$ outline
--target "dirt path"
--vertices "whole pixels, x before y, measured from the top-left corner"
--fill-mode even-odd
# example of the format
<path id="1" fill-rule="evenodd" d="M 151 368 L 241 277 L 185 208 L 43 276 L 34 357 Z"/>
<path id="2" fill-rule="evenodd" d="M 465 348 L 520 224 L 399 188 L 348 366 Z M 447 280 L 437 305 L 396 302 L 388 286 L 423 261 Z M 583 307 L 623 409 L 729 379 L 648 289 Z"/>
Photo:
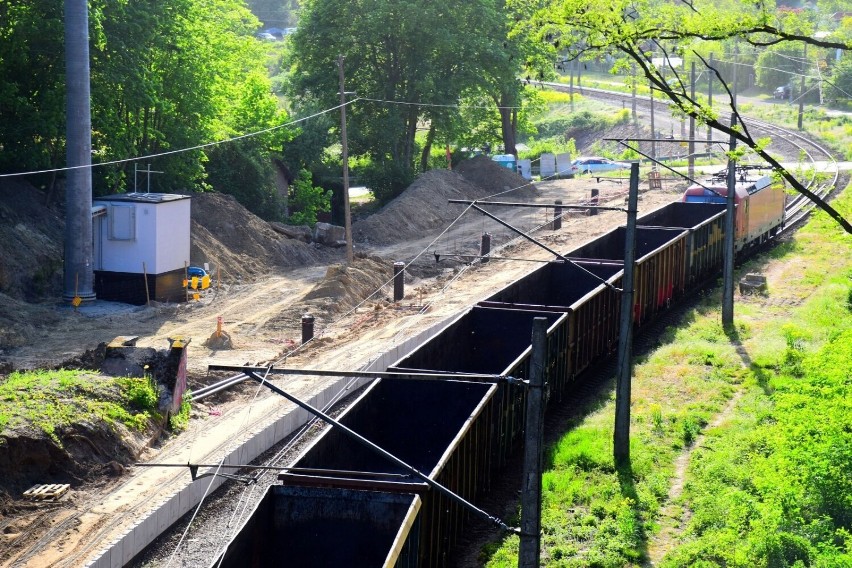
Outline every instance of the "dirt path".
<path id="1" fill-rule="evenodd" d="M 663 505 L 658 516 L 659 530 L 647 543 L 648 566 L 655 566 L 662 560 L 666 553 L 677 545 L 691 516 L 691 511 L 681 500 L 687 472 L 693 452 L 697 448 L 701 447 L 705 438 L 705 434 L 700 434 L 695 438 L 694 442 L 681 453 L 674 462 L 675 469 L 666 501 Z M 730 416 L 742 396 L 742 391 L 736 391 L 725 406 L 706 427 L 705 431 L 722 425 Z"/>
<path id="2" fill-rule="evenodd" d="M 107 341 L 118 335 L 140 335 L 139 345 L 165 348 L 166 338 L 179 334 L 191 336 L 190 371 L 203 374 L 210 363 L 235 365 L 282 360 L 299 333 L 292 317 L 281 315 L 298 307 L 305 294 L 324 276 L 327 267 L 313 267 L 273 276 L 253 284 L 231 284 L 206 297 L 203 301 L 176 307 L 145 308 L 91 318 L 74 315 L 60 322 L 41 342 L 21 354 L 34 360 L 68 350 L 69 346 L 90 347 L 92 342 Z M 483 265 L 433 269 L 439 276 L 414 278 L 406 300 L 394 308 L 372 303 L 325 323 L 319 331 L 319 339 L 286 360 L 286 366 L 357 369 L 396 342 L 449 317 L 537 267 L 537 263 L 496 261 Z M 186 470 L 174 468 L 133 468 L 116 480 L 90 486 L 76 487 L 58 509 L 38 512 L 19 523 L 19 532 L 6 540 L 1 566 L 79 566 L 172 490 L 189 482 Z M 215 462 L 250 429 L 289 410 L 291 404 L 263 391 L 245 387 L 243 394 L 213 408 L 207 404 L 198 404 L 187 432 L 148 452 L 142 459 L 164 463 Z M 622 213 L 607 212 L 596 217 L 566 216 L 561 231 L 542 230 L 536 235 L 558 250 L 568 250 L 624 222 Z M 546 201 L 561 198 L 566 204 L 587 196 L 595 181 L 584 179 L 542 183 L 535 199 Z M 477 247 L 482 230 L 498 232 L 496 227 L 475 218 L 450 231 L 441 247 Z M 435 237 L 426 234 L 421 240 L 370 250 L 391 260 L 408 260 Z M 236 349 L 216 351 L 203 346 L 203 340 L 215 331 L 218 316 L 223 316 L 225 329 L 233 334 Z M 681 188 L 672 186 L 663 191 L 643 194 L 639 206 L 643 212 L 674 200 Z M 548 220 L 541 211 L 514 209 L 505 215 L 527 230 Z M 524 242 L 498 255 L 546 260 L 550 253 Z M 317 379 L 294 377 L 286 380 L 286 388 L 298 396 L 307 396 L 321 384 Z M 611 196 L 615 203 L 624 202 L 615 187 L 602 187 L 601 194 Z M 422 315 L 407 306 L 413 302 L 430 306 Z"/>

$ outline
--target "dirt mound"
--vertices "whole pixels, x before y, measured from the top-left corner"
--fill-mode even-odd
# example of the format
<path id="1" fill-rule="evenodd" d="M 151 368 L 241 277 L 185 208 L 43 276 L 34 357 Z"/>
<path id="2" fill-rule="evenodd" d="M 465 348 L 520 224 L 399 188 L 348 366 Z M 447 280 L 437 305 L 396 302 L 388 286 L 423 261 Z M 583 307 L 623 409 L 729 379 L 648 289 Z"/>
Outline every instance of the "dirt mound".
<path id="1" fill-rule="evenodd" d="M 477 156 L 471 159 L 461 162 L 454 171 L 461 174 L 464 178 L 486 190 L 488 195 L 513 190 L 500 196 L 500 198 L 514 198 L 532 196 L 535 192 L 534 184 L 526 180 L 518 174 L 498 164 L 485 156 Z"/>
<path id="2" fill-rule="evenodd" d="M 602 149 L 606 149 L 618 156 L 627 149 L 616 141 L 608 141 L 604 139 L 621 139 L 648 155 L 652 154 L 650 142 L 635 142 L 636 139 L 647 139 L 652 138 L 652 130 L 647 126 L 630 123 L 625 123 L 608 128 L 600 129 L 590 129 L 586 128 L 569 130 L 565 134 L 567 139 L 573 138 L 579 155 L 600 155 Z M 657 156 L 685 156 L 688 149 L 677 142 L 668 142 L 663 139 L 670 136 L 680 138 L 680 132 L 675 132 L 670 129 L 664 130 L 658 126 L 657 133 L 660 140 L 657 144 L 656 151 Z"/>
<path id="3" fill-rule="evenodd" d="M 17 299 L 32 300 L 47 294 L 62 294 L 62 268 L 64 229 L 64 214 L 59 206 L 45 206 L 45 194 L 29 184 L 12 180 L 4 180 L 0 185 L 0 240 L 4 245 L 0 260 L 0 292 Z"/>
<path id="4" fill-rule="evenodd" d="M 35 484 L 70 483 L 75 485 L 106 473 L 117 463 L 123 467 L 132 463 L 148 442 L 142 434 L 132 432 L 122 425 L 111 427 L 103 423 L 78 422 L 54 432 L 54 438 L 41 432 L 29 429 L 8 430 L 4 433 L 0 447 L 0 471 L 5 472 L 0 483 L 0 492 L 15 496 Z"/>
<path id="5" fill-rule="evenodd" d="M 420 237 L 426 232 L 443 227 L 458 216 L 463 210 L 462 206 L 448 203 L 448 199 L 475 199 L 485 197 L 490 192 L 481 185 L 473 183 L 457 172 L 446 170 L 430 170 L 422 175 L 400 195 L 377 212 L 370 216 L 353 224 L 353 237 L 357 241 L 369 244 L 386 245 Z"/>
<path id="6" fill-rule="evenodd" d="M 271 268 L 303 266 L 328 261 L 332 253 L 320 247 L 287 237 L 273 230 L 270 225 L 247 210 L 233 196 L 211 192 L 194 195 L 191 208 L 192 234 L 190 257 L 193 264 L 210 263 L 211 268 L 221 270 L 223 278 L 252 278 L 269 273 Z"/>
<path id="7" fill-rule="evenodd" d="M 336 264 L 329 267 L 324 278 L 309 291 L 299 303 L 280 313 L 265 324 L 268 329 L 291 330 L 300 326 L 300 322 L 302 314 L 310 314 L 314 316 L 318 330 L 323 328 L 340 315 L 350 310 L 364 301 L 371 306 L 389 303 L 393 293 L 392 282 L 388 283 L 393 275 L 393 264 L 376 256 L 357 256 L 351 265 Z"/>

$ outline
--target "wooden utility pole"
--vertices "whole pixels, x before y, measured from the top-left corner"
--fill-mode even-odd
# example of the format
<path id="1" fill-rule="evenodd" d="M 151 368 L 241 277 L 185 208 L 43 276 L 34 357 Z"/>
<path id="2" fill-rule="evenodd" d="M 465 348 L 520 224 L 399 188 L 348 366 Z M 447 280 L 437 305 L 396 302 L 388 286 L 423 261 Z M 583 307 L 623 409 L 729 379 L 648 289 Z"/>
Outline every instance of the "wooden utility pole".
<path id="1" fill-rule="evenodd" d="M 727 194 L 726 205 L 723 274 L 722 323 L 725 330 L 732 330 L 734 325 L 734 264 L 735 242 L 735 204 L 736 182 L 736 160 L 729 156 L 727 182 Z M 737 83 L 737 48 L 735 45 L 734 52 L 733 83 L 731 92 L 732 102 L 731 129 L 735 128 L 737 124 L 736 109 Z M 729 141 L 729 151 L 732 155 L 736 148 L 736 138 L 732 132 Z"/>
<path id="2" fill-rule="evenodd" d="M 800 71 L 801 75 L 800 82 L 800 88 L 798 100 L 799 101 L 798 110 L 797 126 L 800 131 L 803 130 L 803 120 L 805 85 L 805 71 L 807 52 L 807 45 L 805 42 L 803 45 L 802 59 Z"/>
<path id="3" fill-rule="evenodd" d="M 547 318 L 537 317 L 533 319 L 532 338 L 531 376 L 526 399 L 525 446 L 522 491 L 521 530 L 519 556 L 519 568 L 538 568 L 540 564 L 542 452 L 544 402 L 544 391 L 547 361 L 546 350 Z"/>
<path id="4" fill-rule="evenodd" d="M 620 326 L 617 361 L 616 398 L 614 439 L 614 459 L 616 467 L 622 467 L 630 464 L 629 446 L 631 387 L 633 310 L 634 300 L 634 266 L 639 180 L 639 162 L 632 162 L 631 168 L 629 188 L 625 242 L 624 266 L 622 280 L 622 294 L 620 306 Z"/>
<path id="5" fill-rule="evenodd" d="M 348 143 L 346 125 L 346 99 L 344 71 L 343 66 L 344 56 L 339 54 L 338 62 L 341 108 L 341 127 L 342 151 L 344 214 L 345 218 L 344 223 L 345 229 L 346 251 L 346 260 L 347 264 L 351 264 L 354 258 L 351 225 L 351 217 L 349 189 L 348 148 Z"/>

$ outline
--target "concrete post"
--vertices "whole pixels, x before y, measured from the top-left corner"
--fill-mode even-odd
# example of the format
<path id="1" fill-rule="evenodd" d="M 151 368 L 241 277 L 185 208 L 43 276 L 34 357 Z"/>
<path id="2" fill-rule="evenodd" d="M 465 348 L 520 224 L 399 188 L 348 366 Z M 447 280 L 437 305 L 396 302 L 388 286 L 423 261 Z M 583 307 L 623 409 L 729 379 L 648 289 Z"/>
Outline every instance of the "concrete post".
<path id="1" fill-rule="evenodd" d="M 616 467 L 622 467 L 630 464 L 629 446 L 632 354 L 632 338 L 634 299 L 634 266 L 639 178 L 639 163 L 635 162 L 631 164 L 630 183 L 625 241 L 624 267 L 622 281 L 621 312 L 617 364 L 616 400 L 614 436 L 614 460 Z"/>
<path id="2" fill-rule="evenodd" d="M 303 314 L 301 320 L 302 340 L 300 341 L 304 344 L 313 339 L 314 335 L 314 326 L 315 318 L 310 314 Z"/>
<path id="3" fill-rule="evenodd" d="M 558 206 L 562 204 L 562 200 L 555 200 L 554 204 L 558 205 L 554 209 L 553 219 L 552 224 L 552 230 L 560 230 L 562 226 L 562 217 L 563 211 L 562 207 Z"/>
<path id="4" fill-rule="evenodd" d="M 481 262 L 485 263 L 489 261 L 488 255 L 490 254 L 491 246 L 491 234 L 486 232 L 482 234 L 481 238 L 480 251 Z"/>
<path id="5" fill-rule="evenodd" d="M 393 266 L 394 268 L 394 301 L 397 302 L 404 298 L 404 274 L 405 262 L 395 262 Z"/>
<path id="6" fill-rule="evenodd" d="M 541 500 L 542 470 L 542 448 L 544 405 L 544 390 L 546 381 L 547 359 L 546 341 L 547 337 L 547 318 L 537 317 L 533 319 L 532 338 L 532 349 L 529 386 L 526 397 L 526 412 L 523 480 L 522 489 L 521 532 L 518 568 L 538 568 L 540 564 Z"/>

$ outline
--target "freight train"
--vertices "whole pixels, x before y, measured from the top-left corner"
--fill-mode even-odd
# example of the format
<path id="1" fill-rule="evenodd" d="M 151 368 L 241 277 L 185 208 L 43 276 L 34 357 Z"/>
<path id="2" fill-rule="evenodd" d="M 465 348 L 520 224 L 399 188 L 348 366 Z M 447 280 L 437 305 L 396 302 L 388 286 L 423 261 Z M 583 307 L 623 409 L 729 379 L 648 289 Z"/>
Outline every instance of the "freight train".
<path id="1" fill-rule="evenodd" d="M 370 449 L 354 443 L 337 428 L 327 428 L 279 477 L 283 484 L 271 486 L 249 519 L 212 566 L 339 566 L 416 568 L 448 566 L 448 555 L 460 535 L 469 511 Z M 546 389 L 549 405 L 568 397 L 584 372 L 612 354 L 618 344 L 621 281 L 625 248 L 625 229 L 620 227 L 564 255 L 566 261 L 548 263 L 483 300 L 452 320 L 444 329 L 387 369 L 404 374 L 419 372 L 508 376 L 526 380 L 530 374 L 532 321 L 538 316 L 548 319 Z M 516 383 L 450 379 L 420 380 L 377 378 L 340 417 L 339 421 L 467 500 L 476 500 L 488 491 L 494 478 L 518 446 L 523 432 L 525 389 Z M 723 260 L 725 189 L 716 179 L 687 189 L 682 202 L 673 202 L 638 219 L 635 259 L 634 324 L 641 329 L 677 300 L 719 273 Z M 775 234 L 784 222 L 784 188 L 743 171 L 737 184 L 737 240 L 740 251 Z"/>

